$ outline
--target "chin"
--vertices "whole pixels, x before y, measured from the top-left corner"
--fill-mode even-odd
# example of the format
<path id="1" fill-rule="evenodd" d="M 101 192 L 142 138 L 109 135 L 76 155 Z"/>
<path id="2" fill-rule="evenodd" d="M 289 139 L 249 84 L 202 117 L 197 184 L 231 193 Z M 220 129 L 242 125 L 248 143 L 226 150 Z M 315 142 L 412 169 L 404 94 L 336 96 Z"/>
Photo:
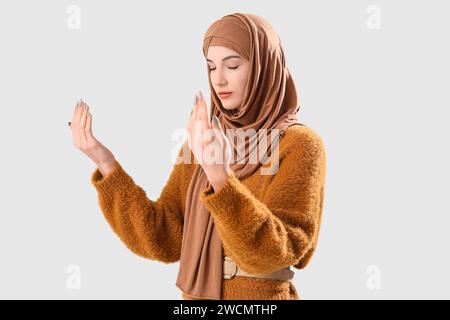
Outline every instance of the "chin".
<path id="1" fill-rule="evenodd" d="M 222 101 L 222 104 L 225 109 L 230 111 L 238 108 L 239 106 L 233 103 L 223 103 Z"/>

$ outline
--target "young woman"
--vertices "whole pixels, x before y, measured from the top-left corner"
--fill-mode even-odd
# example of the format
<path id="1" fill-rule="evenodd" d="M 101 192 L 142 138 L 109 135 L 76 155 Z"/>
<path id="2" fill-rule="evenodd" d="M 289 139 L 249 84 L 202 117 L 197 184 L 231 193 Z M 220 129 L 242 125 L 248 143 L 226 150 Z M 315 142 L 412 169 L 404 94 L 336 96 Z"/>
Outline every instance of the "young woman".
<path id="1" fill-rule="evenodd" d="M 177 155 L 185 161 L 177 161 L 158 199 L 150 200 L 143 189 L 136 185 L 111 152 L 94 137 L 91 128 L 93 119 L 85 102 L 80 101 L 75 109 L 71 126 L 75 146 L 88 155 L 98 166 L 90 178 L 98 193 L 99 205 L 108 223 L 130 250 L 141 256 L 166 263 L 181 262 L 176 284 L 185 299 L 301 299 L 292 281 L 294 273 L 290 266 L 301 269 L 306 267 L 316 249 L 322 216 L 326 167 L 325 149 L 321 137 L 310 128 L 298 122 L 296 115 L 300 108 L 295 85 L 286 65 L 282 43 L 272 26 L 264 18 L 252 14 L 234 13 L 223 17 L 212 24 L 204 36 L 203 50 L 206 60 L 211 97 L 209 110 L 202 93 L 195 97 L 194 105 L 187 128 L 188 137 Z M 213 161 L 206 160 L 204 151 L 215 147 Z M 214 140 L 205 137 L 205 132 L 213 132 Z M 254 161 L 256 154 L 263 155 L 264 160 Z"/>

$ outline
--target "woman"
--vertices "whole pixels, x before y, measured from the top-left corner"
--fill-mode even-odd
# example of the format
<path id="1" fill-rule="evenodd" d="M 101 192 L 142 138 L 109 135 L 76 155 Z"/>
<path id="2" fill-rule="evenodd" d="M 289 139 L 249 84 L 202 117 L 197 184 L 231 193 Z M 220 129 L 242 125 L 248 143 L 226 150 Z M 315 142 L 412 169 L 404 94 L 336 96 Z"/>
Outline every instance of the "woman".
<path id="1" fill-rule="evenodd" d="M 95 139 L 91 131 L 92 121 L 88 106 L 82 101 L 75 107 L 72 129 L 74 144 L 90 157 L 98 167 L 93 173 L 91 180 L 98 192 L 100 208 L 109 224 L 130 250 L 141 256 L 166 263 L 181 261 L 176 284 L 185 299 L 287 299 L 301 299 L 292 281 L 294 273 L 289 266 L 299 269 L 306 267 L 316 249 L 322 214 L 326 166 L 325 151 L 322 139 L 313 130 L 298 122 L 296 115 L 300 108 L 294 83 L 286 65 L 282 44 L 272 26 L 261 17 L 251 14 L 234 13 L 223 17 L 212 24 L 204 36 L 203 52 L 206 58 L 211 97 L 209 110 L 202 94 L 196 97 L 187 129 L 189 136 L 178 153 L 179 157 L 158 199 L 154 201 L 147 198 L 145 191 L 136 184 L 108 149 Z M 205 159 L 205 151 L 215 148 L 213 159 Z M 213 141 L 204 135 L 213 132 Z M 259 161 L 254 161 L 258 154 L 263 156 Z M 263 140 L 270 135 L 269 142 Z"/>

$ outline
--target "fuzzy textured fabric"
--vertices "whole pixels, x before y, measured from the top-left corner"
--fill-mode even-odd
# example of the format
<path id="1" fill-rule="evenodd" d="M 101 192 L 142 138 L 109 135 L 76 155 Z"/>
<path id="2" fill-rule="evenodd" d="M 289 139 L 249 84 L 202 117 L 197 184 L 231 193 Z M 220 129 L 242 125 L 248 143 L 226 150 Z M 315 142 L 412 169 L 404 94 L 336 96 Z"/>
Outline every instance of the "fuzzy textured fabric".
<path id="1" fill-rule="evenodd" d="M 279 144 L 279 171 L 273 175 L 260 175 L 259 170 L 249 177 L 239 180 L 232 173 L 223 188 L 216 194 L 211 186 L 204 190 L 200 196 L 202 202 L 212 214 L 223 244 L 223 254 L 232 258 L 243 270 L 252 273 L 266 274 L 291 265 L 300 270 L 305 268 L 316 249 L 322 217 L 326 169 L 326 157 L 324 143 L 318 134 L 307 126 L 291 126 L 286 131 Z M 188 164 L 183 163 L 175 164 L 159 197 L 155 200 L 150 200 L 143 189 L 136 184 L 117 161 L 113 171 L 104 178 L 98 168 L 92 173 L 91 181 L 98 192 L 99 205 L 104 216 L 112 229 L 130 250 L 141 257 L 165 263 L 173 263 L 180 260 L 186 193 L 196 163 Z M 236 276 L 231 279 L 223 279 L 222 292 L 222 300 L 297 300 L 301 298 L 292 282 Z M 197 299 L 182 292 L 182 299 Z"/>

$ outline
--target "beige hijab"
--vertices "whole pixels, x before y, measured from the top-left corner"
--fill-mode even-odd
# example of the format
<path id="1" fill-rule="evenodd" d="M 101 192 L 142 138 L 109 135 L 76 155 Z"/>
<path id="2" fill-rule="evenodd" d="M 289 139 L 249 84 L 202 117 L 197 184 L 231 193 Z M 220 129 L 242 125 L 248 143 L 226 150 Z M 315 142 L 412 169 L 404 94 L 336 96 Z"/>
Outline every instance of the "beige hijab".
<path id="1" fill-rule="evenodd" d="M 300 108 L 294 83 L 286 65 L 282 43 L 272 26 L 262 17 L 252 14 L 234 13 L 222 17 L 211 25 L 204 36 L 203 52 L 206 59 L 209 46 L 215 45 L 230 48 L 250 61 L 250 71 L 242 104 L 237 110 L 226 110 L 214 90 L 208 73 L 211 96 L 211 118 L 216 114 L 225 132 L 230 129 L 254 129 L 257 133 L 244 141 L 230 141 L 234 152 L 231 167 L 237 178 L 242 179 L 253 174 L 265 161 L 247 161 L 258 151 L 259 129 L 273 130 L 280 133 L 274 140 L 271 134 L 265 133 L 269 139 L 267 143 L 267 157 L 271 154 L 287 127 L 299 123 L 295 115 Z M 214 225 L 213 217 L 200 200 L 199 194 L 210 186 L 206 175 L 201 166 L 197 163 L 187 192 L 179 273 L 176 282 L 177 287 L 187 294 L 199 298 L 221 300 L 223 256 L 221 240 Z M 242 159 L 242 145 L 245 145 L 245 158 Z"/>

